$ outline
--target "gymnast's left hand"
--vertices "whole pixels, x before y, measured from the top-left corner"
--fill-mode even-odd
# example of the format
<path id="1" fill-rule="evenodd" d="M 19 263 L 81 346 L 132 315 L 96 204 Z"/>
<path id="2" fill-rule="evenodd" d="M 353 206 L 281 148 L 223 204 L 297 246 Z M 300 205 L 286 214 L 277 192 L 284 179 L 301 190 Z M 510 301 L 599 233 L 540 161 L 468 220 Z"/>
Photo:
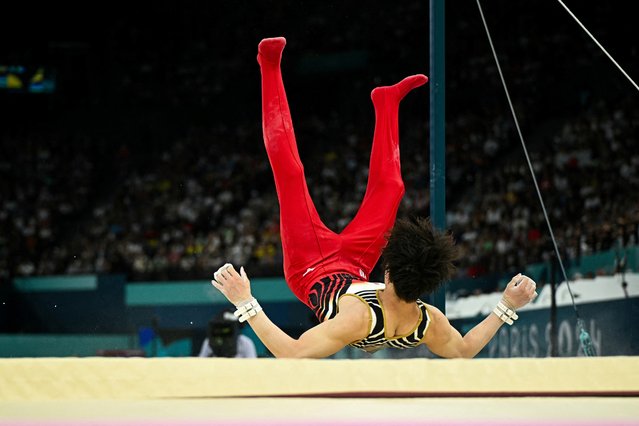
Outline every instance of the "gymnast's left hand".
<path id="1" fill-rule="evenodd" d="M 235 270 L 232 264 L 228 263 L 217 270 L 214 274 L 214 278 L 211 282 L 213 286 L 219 290 L 230 302 L 237 306 L 252 299 L 250 287 L 250 281 L 243 267 L 241 267 L 239 273 Z"/>

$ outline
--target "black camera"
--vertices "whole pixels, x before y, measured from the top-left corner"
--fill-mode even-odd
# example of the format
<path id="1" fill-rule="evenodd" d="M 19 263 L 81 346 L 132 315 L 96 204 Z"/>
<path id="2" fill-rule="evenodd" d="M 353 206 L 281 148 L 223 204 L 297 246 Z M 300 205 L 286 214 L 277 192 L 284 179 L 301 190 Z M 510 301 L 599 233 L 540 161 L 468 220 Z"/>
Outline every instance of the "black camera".
<path id="1" fill-rule="evenodd" d="M 225 357 L 232 358 L 236 356 L 237 352 L 237 342 L 239 331 L 239 323 L 236 317 L 230 311 L 224 311 L 209 322 L 207 336 L 209 345 L 211 349 L 216 357 Z"/>

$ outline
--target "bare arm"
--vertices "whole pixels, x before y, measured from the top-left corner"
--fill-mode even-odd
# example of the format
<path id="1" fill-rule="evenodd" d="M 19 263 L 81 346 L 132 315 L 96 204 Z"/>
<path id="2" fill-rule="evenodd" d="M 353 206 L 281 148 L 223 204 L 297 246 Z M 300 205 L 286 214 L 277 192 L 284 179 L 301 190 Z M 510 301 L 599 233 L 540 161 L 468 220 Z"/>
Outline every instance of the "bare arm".
<path id="1" fill-rule="evenodd" d="M 499 329 L 504 323 L 496 316 L 491 314 L 480 323 L 472 329 L 463 337 L 449 322 L 442 312 L 435 307 L 430 306 L 428 307 L 432 322 L 426 335 L 423 341 L 433 353 L 445 358 L 473 358 L 491 340 Z"/>
<path id="2" fill-rule="evenodd" d="M 427 345 L 433 353 L 446 358 L 471 358 L 478 354 L 488 343 L 492 339 L 504 322 L 492 313 L 472 329 L 463 337 L 451 324 L 439 309 L 429 306 L 432 322 L 422 342 Z M 520 274 L 512 278 L 504 293 L 504 301 L 513 309 L 518 309 L 536 298 L 535 283 L 529 278 Z"/>
<path id="3" fill-rule="evenodd" d="M 274 356 L 288 358 L 318 358 L 330 356 L 352 342 L 364 338 L 367 334 L 368 320 L 366 307 L 359 300 L 352 298 L 344 298 L 340 303 L 340 311 L 334 318 L 316 326 L 307 331 L 297 339 L 292 338 L 271 321 L 263 311 L 252 317 L 248 321 L 256 334 Z M 225 295 L 230 302 L 237 306 L 243 302 L 252 298 L 250 290 L 250 282 L 243 268 L 237 273 L 232 265 L 227 264 L 217 271 L 212 284 Z"/>
<path id="4" fill-rule="evenodd" d="M 272 322 L 263 311 L 248 321 L 256 334 L 274 356 L 288 358 L 323 358 L 334 354 L 352 342 L 363 338 L 358 325 L 359 320 L 365 316 L 360 315 L 354 316 L 355 310 L 351 309 L 343 309 L 332 319 L 324 322 L 308 330 L 297 339 L 291 338 Z M 358 300 L 353 300 L 354 303 L 362 304 Z"/>

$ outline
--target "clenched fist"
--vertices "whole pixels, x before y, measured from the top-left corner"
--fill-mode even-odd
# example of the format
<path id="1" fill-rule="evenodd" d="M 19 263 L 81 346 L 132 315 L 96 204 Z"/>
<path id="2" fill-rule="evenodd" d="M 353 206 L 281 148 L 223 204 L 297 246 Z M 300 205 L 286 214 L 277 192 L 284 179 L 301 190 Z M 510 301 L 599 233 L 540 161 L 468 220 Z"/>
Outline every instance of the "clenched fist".
<path id="1" fill-rule="evenodd" d="M 509 307 L 515 310 L 524 306 L 533 300 L 537 297 L 536 284 L 532 279 L 520 273 L 511 279 L 506 288 L 503 294 L 504 301 L 509 305 Z"/>

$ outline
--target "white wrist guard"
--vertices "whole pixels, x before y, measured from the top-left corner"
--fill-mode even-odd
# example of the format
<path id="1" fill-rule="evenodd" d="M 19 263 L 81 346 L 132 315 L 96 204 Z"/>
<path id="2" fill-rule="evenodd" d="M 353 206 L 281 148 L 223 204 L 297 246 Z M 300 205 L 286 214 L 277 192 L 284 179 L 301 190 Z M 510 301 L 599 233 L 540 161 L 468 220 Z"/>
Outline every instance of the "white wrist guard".
<path id="1" fill-rule="evenodd" d="M 241 323 L 246 321 L 250 318 L 256 315 L 263 309 L 254 297 L 251 300 L 236 307 L 238 309 L 234 313 L 235 317 L 237 317 Z"/>
<path id="2" fill-rule="evenodd" d="M 518 320 L 518 316 L 515 311 L 507 307 L 502 299 L 497 305 L 494 309 L 493 312 L 496 316 L 504 322 L 509 325 L 513 325 L 514 320 Z"/>

